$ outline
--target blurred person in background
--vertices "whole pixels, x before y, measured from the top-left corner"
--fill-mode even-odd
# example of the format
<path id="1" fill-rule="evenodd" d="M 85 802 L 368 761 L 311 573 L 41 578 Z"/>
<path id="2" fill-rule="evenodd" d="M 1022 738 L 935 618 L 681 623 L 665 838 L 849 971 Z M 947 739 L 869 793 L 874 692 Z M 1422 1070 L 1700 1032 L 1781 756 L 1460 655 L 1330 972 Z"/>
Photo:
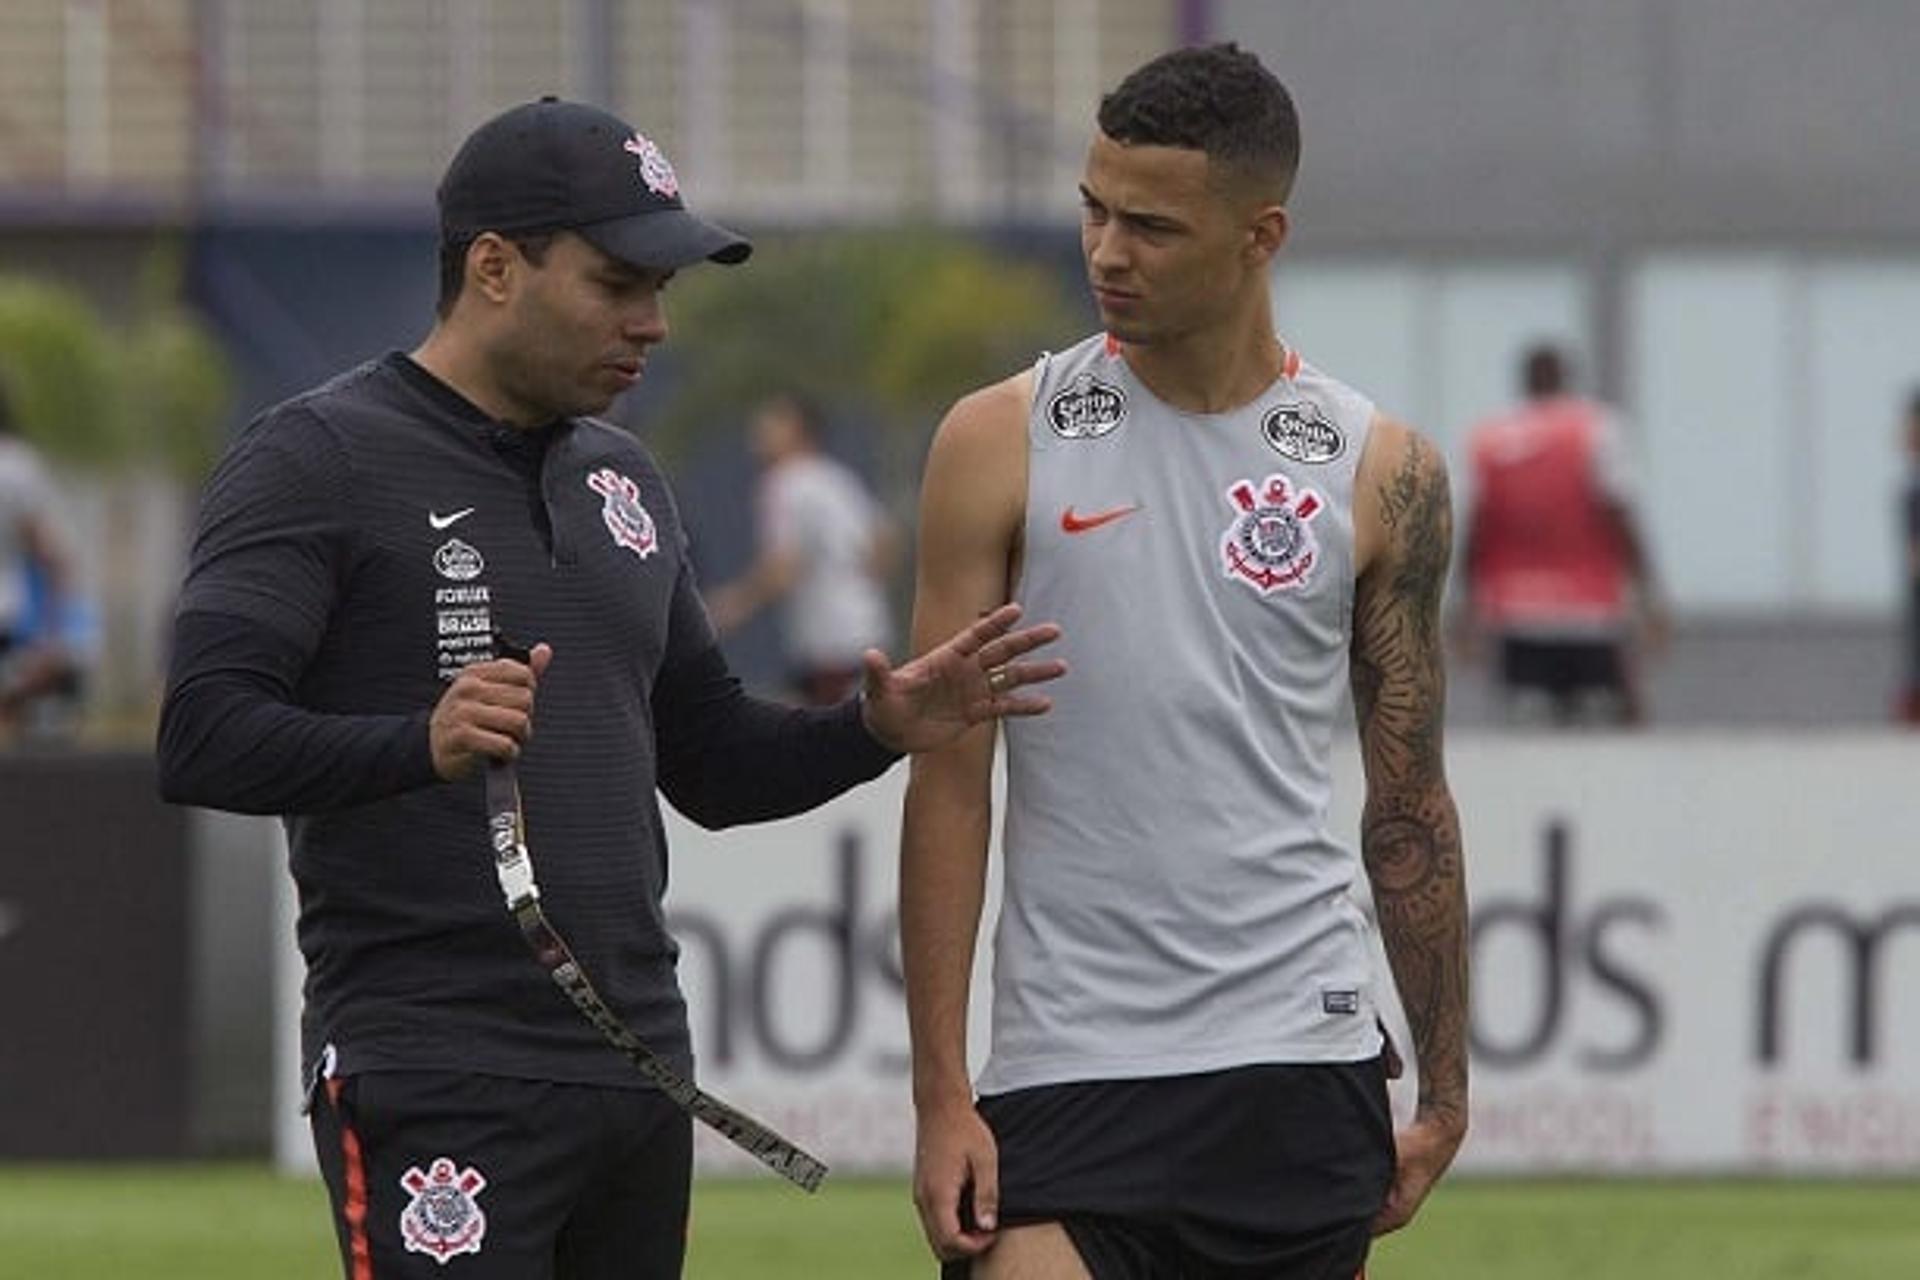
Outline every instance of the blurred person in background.
<path id="1" fill-rule="evenodd" d="M 917 1120 L 915 1198 L 926 1237 L 951 1277 L 1128 1280 L 1192 1275 L 1351 1280 L 1377 1234 L 1406 1225 L 1451 1161 L 1467 1129 L 1465 855 L 1441 757 L 1445 678 L 1439 612 L 1452 540 L 1446 464 L 1424 438 L 1306 360 L 1273 332 L 1270 271 L 1287 235 L 1300 132 L 1289 93 L 1251 53 L 1223 45 L 1170 52 L 1138 69 L 1101 102 L 1081 184 L 1084 267 L 1105 329 L 956 404 L 937 431 L 923 483 L 913 640 L 918 647 L 1015 595 L 1061 619 L 1072 669 L 1042 733 L 1008 724 L 1003 899 L 995 937 L 990 1054 L 977 1084 L 968 1079 L 966 1022 L 993 807 L 994 733 L 984 728 L 913 762 L 901 842 L 901 930 Z M 1373 925 L 1351 896 L 1365 875 L 1417 1049 L 1420 1093 L 1412 1123 L 1395 1134 L 1386 1083 L 1397 1070 L 1375 1014 L 1386 993 L 1371 966 Z M 1367 784 L 1358 853 L 1327 829 L 1334 734 L 1351 691 Z"/>
<path id="2" fill-rule="evenodd" d="M 521 882 L 510 915 L 496 880 L 495 835 L 524 824 L 545 910 L 615 1017 L 684 1078 L 693 1071 L 686 1013 L 662 899 L 668 876 L 659 795 L 708 828 L 804 811 L 987 718 L 1044 712 L 1048 701 L 1020 687 L 1058 675 L 1058 662 L 1015 661 L 1058 631 L 1012 628 L 1018 608 L 998 609 L 899 669 L 868 652 L 861 695 L 829 708 L 792 708 L 749 697 L 728 669 L 699 595 L 676 502 L 662 471 L 636 438 L 598 419 L 669 334 L 661 291 L 679 268 L 745 260 L 748 242 L 686 210 L 673 169 L 655 144 L 603 110 L 544 98 L 483 123 L 454 156 L 440 187 L 441 289 L 437 321 L 413 353 L 388 353 L 263 413 L 233 444 L 207 486 L 174 627 L 172 665 L 157 739 L 161 788 L 170 801 L 286 817 L 307 972 L 302 1044 L 312 1128 L 347 1276 L 546 1280 L 670 1280 L 682 1273 L 690 1192 L 691 1122 L 554 985 L 568 970 L 549 943 L 528 949 Z"/>
<path id="3" fill-rule="evenodd" d="M 1567 358 L 1557 347 L 1541 344 L 1526 353 L 1520 370 L 1525 402 L 1475 426 L 1467 442 L 1473 493 L 1465 542 L 1461 639 L 1466 652 L 1477 655 L 1490 645 L 1507 718 L 1516 723 L 1544 718 L 1557 726 L 1586 722 L 1639 724 L 1647 715 L 1635 660 L 1663 645 L 1668 625 L 1636 507 L 1636 486 L 1623 427 L 1611 407 L 1572 392 Z"/>
<path id="4" fill-rule="evenodd" d="M 706 594 L 713 622 L 723 636 L 771 604 L 782 606 L 783 642 L 790 680 L 805 702 L 814 706 L 838 703 L 859 685 L 864 651 L 888 646 L 892 637 L 885 586 L 898 558 L 899 537 L 883 508 L 853 470 L 821 450 L 821 419 L 815 407 L 797 395 L 783 394 L 768 399 L 754 412 L 749 444 L 761 472 L 757 501 L 758 558 L 741 577 Z"/>
<path id="5" fill-rule="evenodd" d="M 1902 501 L 1905 598 L 1905 683 L 1899 706 L 1899 717 L 1904 723 L 1920 727 L 1920 389 L 1916 389 L 1909 402 L 1905 424 L 1906 468 Z"/>
<path id="6" fill-rule="evenodd" d="M 86 635 L 72 588 L 71 560 L 55 520 L 56 495 L 38 453 L 19 433 L 10 398 L 0 386 L 0 742 L 31 720 L 37 705 L 76 702 Z"/>
<path id="7" fill-rule="evenodd" d="M 21 736 L 44 741 L 72 738 L 81 725 L 89 680 L 100 659 L 102 639 L 98 609 L 77 589 L 56 590 L 51 575 L 37 558 L 29 557 L 26 573 L 28 607 L 20 617 L 18 636 L 10 656 L 0 660 L 0 727 L 10 723 Z"/>

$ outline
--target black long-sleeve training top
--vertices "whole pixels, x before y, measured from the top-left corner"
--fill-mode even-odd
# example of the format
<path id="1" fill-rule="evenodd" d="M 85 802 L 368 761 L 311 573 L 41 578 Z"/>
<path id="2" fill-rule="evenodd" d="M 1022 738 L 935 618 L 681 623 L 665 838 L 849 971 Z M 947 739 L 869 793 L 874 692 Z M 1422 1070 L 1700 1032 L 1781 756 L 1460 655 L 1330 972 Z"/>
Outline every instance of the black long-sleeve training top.
<path id="1" fill-rule="evenodd" d="M 491 657 L 495 633 L 555 650 L 536 697 L 533 735 L 518 763 L 530 844 L 548 913 L 609 1003 L 658 1051 L 690 1070 L 687 1019 L 662 909 L 668 859 L 655 787 L 692 820 L 711 827 L 796 814 L 884 771 L 895 757 L 864 730 L 856 704 L 806 711 L 748 697 L 725 665 L 698 594 L 683 528 L 666 482 L 648 453 L 628 434 L 588 418 L 527 432 L 500 424 L 397 352 L 264 413 L 238 439 L 208 484 L 180 603 L 158 745 L 162 793 L 171 801 L 286 817 L 307 972 L 303 1043 L 310 1068 L 330 1045 L 340 1074 L 383 1068 L 447 1069 L 548 1080 L 642 1087 L 628 1063 L 602 1041 L 535 962 L 506 911 L 495 883 L 481 778 L 442 783 L 433 770 L 427 726 L 433 706 L 463 665 Z"/>

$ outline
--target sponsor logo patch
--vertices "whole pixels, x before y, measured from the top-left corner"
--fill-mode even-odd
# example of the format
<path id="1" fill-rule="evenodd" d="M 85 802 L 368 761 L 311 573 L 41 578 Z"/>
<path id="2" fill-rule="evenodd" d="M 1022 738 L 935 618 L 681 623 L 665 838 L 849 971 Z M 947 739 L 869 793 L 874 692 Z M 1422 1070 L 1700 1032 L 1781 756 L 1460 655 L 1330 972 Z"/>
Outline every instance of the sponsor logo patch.
<path id="1" fill-rule="evenodd" d="M 488 1182 L 475 1168 L 457 1169 L 453 1160 L 444 1156 L 434 1159 L 426 1172 L 411 1166 L 400 1179 L 400 1184 L 412 1197 L 401 1213 L 400 1226 L 407 1251 L 426 1254 L 443 1266 L 457 1255 L 480 1253 L 487 1229 L 487 1220 L 476 1199 Z"/>
<path id="2" fill-rule="evenodd" d="M 623 149 L 637 157 L 640 177 L 649 190 L 662 198 L 669 199 L 677 197 L 679 189 L 675 171 L 663 152 L 652 140 L 637 132 L 623 143 Z"/>
<path id="3" fill-rule="evenodd" d="M 491 658 L 493 626 L 490 609 L 490 589 L 486 584 L 474 583 L 469 585 L 436 587 L 434 604 L 438 674 L 443 681 L 451 681 L 468 665 Z"/>
<path id="4" fill-rule="evenodd" d="M 1357 1015 L 1360 1010 L 1360 998 L 1358 990 L 1348 989 L 1322 991 L 1323 1012 L 1329 1015 Z"/>
<path id="5" fill-rule="evenodd" d="M 1084 372 L 1075 377 L 1071 384 L 1054 395 L 1048 403 L 1046 413 L 1049 424 L 1055 433 L 1065 439 L 1093 439 L 1106 435 L 1122 423 L 1126 413 L 1126 395 L 1121 389 Z"/>
<path id="6" fill-rule="evenodd" d="M 655 522 L 639 500 L 639 487 L 632 479 L 609 468 L 602 468 L 587 477 L 588 486 L 603 496 L 603 519 L 617 545 L 628 548 L 643 560 L 658 550 Z"/>
<path id="7" fill-rule="evenodd" d="M 1285 476 L 1270 475 L 1258 486 L 1248 480 L 1239 480 L 1226 491 L 1227 500 L 1238 514 L 1221 539 L 1225 574 L 1264 595 L 1305 585 L 1317 562 L 1318 548 L 1309 525 L 1325 503 L 1312 490 L 1295 490 Z"/>
<path id="8" fill-rule="evenodd" d="M 1271 447 L 1287 458 L 1305 464 L 1324 464 L 1338 460 L 1346 450 L 1346 437 L 1315 405 L 1305 402 L 1287 402 L 1278 405 L 1266 414 L 1261 423 L 1262 434 Z"/>
<path id="9" fill-rule="evenodd" d="M 476 578 L 484 571 L 485 561 L 477 549 L 457 538 L 452 538 L 436 550 L 433 561 L 435 569 L 444 577 L 451 580 L 465 582 Z"/>

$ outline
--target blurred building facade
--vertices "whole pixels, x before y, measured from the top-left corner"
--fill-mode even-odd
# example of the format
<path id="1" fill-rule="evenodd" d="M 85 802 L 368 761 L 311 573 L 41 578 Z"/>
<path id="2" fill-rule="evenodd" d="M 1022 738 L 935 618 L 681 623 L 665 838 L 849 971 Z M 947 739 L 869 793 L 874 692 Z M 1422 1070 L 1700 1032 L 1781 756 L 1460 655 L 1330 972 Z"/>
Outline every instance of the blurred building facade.
<path id="1" fill-rule="evenodd" d="M 1920 365 L 1909 334 L 1920 300 L 1920 92 L 1909 71 L 1920 54 L 1920 26 L 1909 7 L 1856 0 L 1815 8 L 1771 0 L 1637 0 L 1597 6 L 1570 0 L 1436 0 L 1332 6 L 1221 0 L 1215 26 L 1268 53 L 1297 90 L 1305 134 L 1293 286 L 1279 293 L 1298 313 L 1303 340 L 1451 443 L 1477 414 L 1512 395 L 1511 372 L 1528 334 L 1566 339 L 1583 355 L 1592 387 L 1626 406 L 1640 427 L 1654 536 L 1679 606 L 1690 613 L 1885 615 L 1898 574 L 1891 525 L 1898 414 Z"/>
<path id="2" fill-rule="evenodd" d="M 1170 0 L 13 0 L 0 50 L 0 171 L 11 200 L 161 209 L 190 206 L 364 216 L 373 207 L 418 212 L 452 149 L 475 123 L 503 107 L 549 92 L 605 103 L 638 123 L 666 147 L 704 203 L 750 221 L 871 220 L 909 216 L 968 221 L 1013 221 L 1070 210 L 1087 106 L 1124 71 L 1175 41 L 1203 8 Z"/>

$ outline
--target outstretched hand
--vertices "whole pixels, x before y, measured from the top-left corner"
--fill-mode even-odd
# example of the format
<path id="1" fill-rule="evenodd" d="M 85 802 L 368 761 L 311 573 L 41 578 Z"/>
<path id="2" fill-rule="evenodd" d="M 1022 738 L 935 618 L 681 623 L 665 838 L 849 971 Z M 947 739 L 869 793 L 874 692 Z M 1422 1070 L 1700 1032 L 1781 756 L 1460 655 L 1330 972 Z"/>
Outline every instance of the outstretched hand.
<path id="1" fill-rule="evenodd" d="M 989 613 L 937 647 L 895 669 L 878 649 L 864 654 L 864 716 L 867 727 L 882 744 L 901 752 L 933 750 L 952 743 L 972 726 L 1001 717 L 1040 715 L 1051 709 L 1050 698 L 1021 688 L 1054 680 L 1066 672 L 1066 664 L 1058 659 L 1025 661 L 1015 660 L 1059 638 L 1061 629 L 1052 623 L 1012 630 L 1022 613 L 1019 604 L 1007 604 Z"/>

